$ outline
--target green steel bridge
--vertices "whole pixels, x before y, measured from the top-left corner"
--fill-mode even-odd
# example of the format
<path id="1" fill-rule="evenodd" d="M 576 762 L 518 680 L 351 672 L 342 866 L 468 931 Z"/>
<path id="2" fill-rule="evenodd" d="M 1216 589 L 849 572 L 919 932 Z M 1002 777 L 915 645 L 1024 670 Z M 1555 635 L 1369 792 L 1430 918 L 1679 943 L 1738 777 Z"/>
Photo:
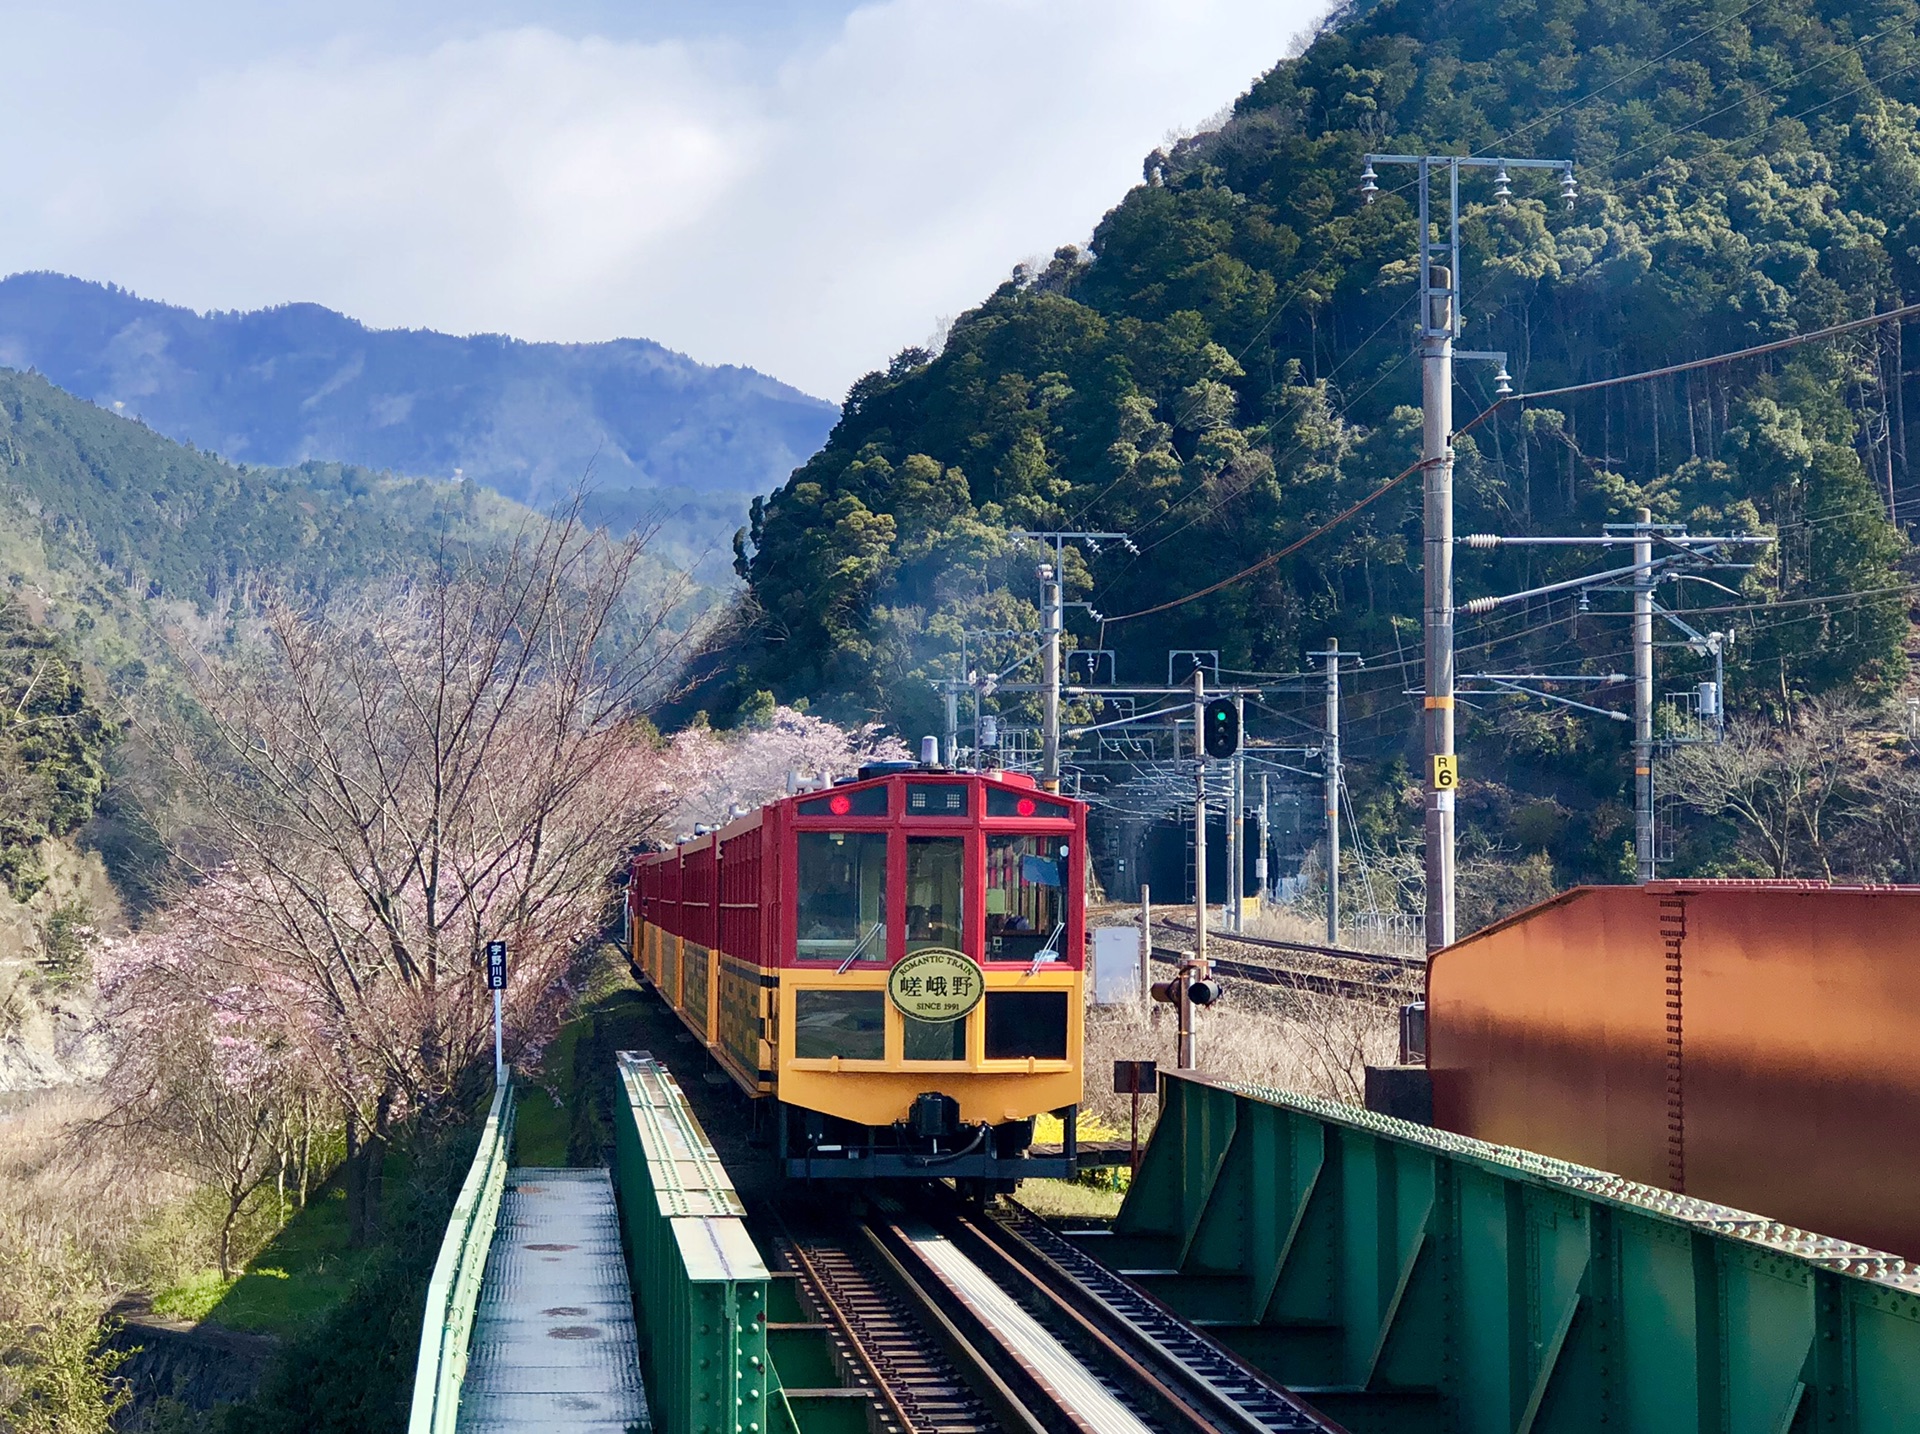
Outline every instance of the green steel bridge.
<path id="1" fill-rule="evenodd" d="M 952 1242 L 910 1211 L 886 1217 L 892 1236 L 865 1233 L 871 1260 L 900 1269 L 918 1257 L 950 1284 L 919 1313 L 945 1355 L 979 1360 L 951 1409 L 899 1332 L 876 1364 L 863 1331 L 902 1300 L 830 1265 L 833 1247 L 755 1225 L 669 1072 L 649 1056 L 617 1057 L 616 1152 L 612 1171 L 513 1168 L 511 1089 L 500 1091 L 445 1238 L 424 1318 L 410 1434 L 521 1429 L 716 1434 L 814 1434 L 915 1428 L 1325 1430 L 1369 1434 L 1806 1434 L 1920 1431 L 1920 1270 L 1894 1257 L 1598 1172 L 1293 1094 L 1162 1073 L 1162 1114 L 1119 1215 L 1109 1227 L 1057 1234 L 1020 1215 L 957 1221 Z M 1022 1299 L 1048 1319 L 1027 1319 L 993 1288 L 964 1284 L 995 1264 L 1002 1288 L 1033 1282 Z M 1116 1400 L 1136 1375 L 1143 1397 Z"/>

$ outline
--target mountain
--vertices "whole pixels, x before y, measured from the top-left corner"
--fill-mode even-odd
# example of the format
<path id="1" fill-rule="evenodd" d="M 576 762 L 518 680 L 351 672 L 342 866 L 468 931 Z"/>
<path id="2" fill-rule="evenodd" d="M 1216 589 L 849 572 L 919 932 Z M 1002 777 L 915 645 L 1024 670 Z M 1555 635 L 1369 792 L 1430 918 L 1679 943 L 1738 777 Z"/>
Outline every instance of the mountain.
<path id="1" fill-rule="evenodd" d="M 141 681 L 151 649 L 146 627 L 159 604 L 219 621 L 233 602 L 268 580 L 320 598 L 427 563 L 442 542 L 490 542 L 527 511 L 468 482 L 403 479 L 349 465 L 314 463 L 283 469 L 231 464 L 76 398 L 37 375 L 0 370 L 0 577 L 57 628 L 80 637 L 83 652 L 117 686 Z"/>
<path id="2" fill-rule="evenodd" d="M 1375 203 L 1357 193 L 1367 152 L 1572 158 L 1582 194 L 1566 209 L 1554 176 L 1514 169 L 1509 204 L 1486 169 L 1462 174 L 1464 348 L 1505 351 L 1519 388 L 1537 392 L 1728 352 L 1920 300 L 1920 81 L 1914 0 L 1772 0 L 1708 9 L 1685 0 L 1518 0 L 1497 6 L 1381 0 L 1340 9 L 1304 50 L 1258 77 L 1221 127 L 1154 154 L 1090 240 L 1014 277 L 954 324 L 940 354 L 911 349 L 855 385 L 829 443 L 755 510 L 738 562 L 756 629 L 737 652 L 715 657 L 711 711 L 771 693 L 937 731 L 936 679 L 1017 662 L 1021 646 L 992 630 L 1036 627 L 1034 558 L 1009 528 L 1126 531 L 1141 551 L 1067 549 L 1067 585 L 1106 616 L 1097 629 L 1075 613 L 1081 643 L 1116 650 L 1119 681 L 1166 681 L 1168 649 L 1218 649 L 1222 671 L 1289 673 L 1330 636 L 1369 661 L 1348 690 L 1348 746 L 1365 824 L 1417 840 L 1418 787 L 1395 762 L 1417 759 L 1422 537 L 1419 481 L 1404 481 L 1352 518 L 1332 521 L 1419 458 L 1419 371 L 1410 351 L 1417 200 L 1407 168 L 1382 165 Z M 1661 593 L 1700 627 L 1738 626 L 1728 698 L 1737 711 L 1783 710 L 1807 693 L 1878 697 L 1903 681 L 1909 632 L 1900 505 L 1915 502 L 1901 326 L 1889 323 L 1767 357 L 1502 409 L 1456 440 L 1459 532 L 1594 534 L 1643 507 L 1704 532 L 1771 527 L 1781 538 L 1753 571 Z M 1461 708 L 1467 839 L 1509 841 L 1522 810 L 1562 879 L 1616 879 L 1631 827 L 1622 724 L 1476 698 Z M 1619 672 L 1629 660 L 1619 597 L 1568 593 L 1461 619 L 1461 670 Z M 1462 550 L 1456 566 L 1460 598 L 1525 591 L 1596 567 L 1592 551 Z M 1460 363 L 1455 414 L 1462 426 L 1492 400 L 1492 366 Z M 1662 684 L 1677 690 L 1713 671 L 1679 647 L 1660 654 Z M 1254 711 L 1257 735 L 1298 741 L 1300 730 Z"/>
<path id="3" fill-rule="evenodd" d="M 79 396 L 235 462 L 285 467 L 317 460 L 445 479 L 461 474 L 521 502 L 546 506 L 585 477 L 610 500 L 644 488 L 669 505 L 693 495 L 744 495 L 777 484 L 825 440 L 837 408 L 747 368 L 705 366 L 644 339 L 585 344 L 528 343 L 497 335 L 458 337 L 422 330 L 374 330 L 319 305 L 301 303 L 246 313 L 201 313 L 136 297 L 119 288 L 49 273 L 23 273 L 0 280 L 0 366 L 34 370 Z"/>

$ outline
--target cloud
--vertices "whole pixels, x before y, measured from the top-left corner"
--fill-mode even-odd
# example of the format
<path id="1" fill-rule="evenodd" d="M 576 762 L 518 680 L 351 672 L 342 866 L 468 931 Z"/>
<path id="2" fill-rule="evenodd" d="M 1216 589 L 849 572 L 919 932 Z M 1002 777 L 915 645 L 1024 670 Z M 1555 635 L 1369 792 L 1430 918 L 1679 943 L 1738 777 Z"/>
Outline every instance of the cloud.
<path id="1" fill-rule="evenodd" d="M 0 218 L 0 268 L 62 268 L 198 307 L 234 308 L 311 298 L 376 324 L 571 340 L 646 335 L 710 362 L 743 362 L 827 395 L 985 294 L 1019 260 L 1085 237 L 1166 131 L 1212 114 L 1277 58 L 1317 7 L 1262 0 L 891 0 L 854 9 L 822 39 L 798 37 L 777 57 L 726 36 L 636 41 L 520 25 L 411 45 L 344 38 L 224 58 L 172 81 L 116 60 L 126 82 L 90 111 L 41 87 L 34 161 Z M 43 57 L 80 42 L 72 31 L 43 36 Z"/>

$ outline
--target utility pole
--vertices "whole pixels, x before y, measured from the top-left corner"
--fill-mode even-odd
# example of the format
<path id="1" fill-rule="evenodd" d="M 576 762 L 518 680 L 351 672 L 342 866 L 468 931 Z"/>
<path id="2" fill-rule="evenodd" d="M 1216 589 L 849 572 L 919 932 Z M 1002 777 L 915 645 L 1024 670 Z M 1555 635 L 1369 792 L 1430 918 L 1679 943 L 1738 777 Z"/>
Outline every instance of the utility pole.
<path id="1" fill-rule="evenodd" d="M 1204 974 L 1207 960 L 1206 839 L 1207 794 L 1204 709 L 1205 705 L 1204 673 L 1196 668 L 1192 676 L 1194 748 L 1196 767 L 1196 793 L 1194 838 L 1195 860 L 1195 958 Z"/>
<path id="2" fill-rule="evenodd" d="M 944 761 L 949 768 L 958 769 L 958 732 L 959 728 L 958 711 L 958 686 L 949 682 L 944 691 L 945 731 Z"/>
<path id="3" fill-rule="evenodd" d="M 1340 751 L 1340 657 L 1336 639 L 1329 639 L 1328 649 L 1322 654 L 1326 664 L 1326 733 L 1324 754 L 1328 887 L 1327 912 L 1327 940 L 1331 946 L 1339 943 L 1340 815 L 1340 793 L 1342 774 Z"/>
<path id="4" fill-rule="evenodd" d="M 1151 892 L 1149 884 L 1142 882 L 1141 887 L 1140 936 L 1139 951 L 1139 989 L 1142 1002 L 1151 1008 L 1153 1004 L 1151 992 L 1151 955 L 1152 947 L 1151 924 Z"/>
<path id="5" fill-rule="evenodd" d="M 1715 662 L 1715 679 L 1697 689 L 1701 717 L 1712 717 L 1717 740 L 1724 718 L 1723 655 L 1732 633 L 1698 631 L 1678 612 L 1661 606 L 1654 596 L 1661 582 L 1685 578 L 1703 581 L 1702 570 L 1747 570 L 1752 564 L 1727 561 L 1719 550 L 1767 546 L 1775 539 L 1751 534 L 1695 535 L 1682 524 L 1654 524 L 1650 509 L 1640 507 L 1632 524 L 1606 524 L 1600 537 L 1468 534 L 1459 541 L 1468 549 L 1489 550 L 1504 547 L 1632 547 L 1632 562 L 1626 566 L 1553 582 L 1516 593 L 1476 598 L 1461 606 L 1459 612 L 1477 616 L 1517 603 L 1578 589 L 1584 606 L 1588 592 L 1629 592 L 1634 669 L 1633 756 L 1636 880 L 1642 884 L 1655 878 L 1657 863 L 1653 799 L 1655 648 L 1660 645 L 1683 646 Z M 1531 697 L 1625 722 L 1626 714 L 1538 690 L 1522 683 L 1624 682 L 1624 675 L 1481 673 L 1472 680 L 1491 682 L 1496 692 Z M 1682 632 L 1685 642 L 1657 644 L 1654 639 L 1654 618 L 1661 617 Z M 1656 560 L 1655 539 L 1671 551 Z"/>
<path id="6" fill-rule="evenodd" d="M 1422 269 L 1434 283 L 1423 296 L 1422 337 L 1425 695 L 1426 750 L 1429 757 L 1425 800 L 1426 946 L 1432 952 L 1451 944 L 1455 936 L 1455 791 L 1439 781 L 1443 763 L 1455 760 L 1452 488 L 1453 484 L 1452 415 L 1452 271 L 1428 267 L 1425 167 L 1422 168 Z M 1453 180 L 1457 205 L 1457 170 Z"/>
<path id="7" fill-rule="evenodd" d="M 1575 192 L 1571 161 L 1367 154 L 1361 192 L 1369 204 L 1378 192 L 1375 164 L 1412 165 L 1418 170 L 1418 329 L 1422 362 L 1424 566 L 1426 805 L 1425 821 L 1426 943 L 1430 953 L 1452 943 L 1455 935 L 1455 759 L 1454 680 L 1452 373 L 1455 341 L 1463 330 L 1458 291 L 1460 263 L 1459 185 L 1462 167 L 1497 168 L 1495 195 L 1504 206 L 1510 197 L 1508 168 L 1554 169 L 1562 173 L 1562 197 L 1571 209 Z M 1434 238 L 1430 192 L 1433 169 L 1447 170 L 1449 223 L 1439 241 Z M 1497 393 L 1512 392 L 1503 354 L 1463 352 L 1457 356 L 1498 360 Z"/>
<path id="8" fill-rule="evenodd" d="M 1634 778 L 1636 880 L 1643 884 L 1655 879 L 1655 861 L 1652 765 L 1653 757 L 1654 656 L 1653 639 L 1654 589 L 1660 578 L 1652 570 L 1652 513 L 1645 507 L 1638 510 L 1633 542 L 1632 633 L 1635 669 Z"/>
<path id="9" fill-rule="evenodd" d="M 1061 640 L 1063 628 L 1063 575 L 1057 562 L 1038 566 L 1045 610 L 1043 616 L 1044 638 L 1043 679 L 1046 689 L 1043 717 L 1043 739 L 1041 785 L 1048 792 L 1058 792 L 1060 779 L 1060 726 Z"/>
<path id="10" fill-rule="evenodd" d="M 1263 771 L 1260 778 L 1261 788 L 1260 814 L 1258 825 L 1258 848 L 1255 862 L 1256 884 L 1263 909 L 1271 897 L 1270 875 L 1268 862 L 1270 811 L 1269 775 Z"/>
<path id="11" fill-rule="evenodd" d="M 1243 931 L 1244 871 L 1244 809 L 1245 803 L 1244 780 L 1244 699 L 1237 694 L 1234 699 L 1237 729 L 1241 734 L 1242 745 L 1235 753 L 1231 761 L 1230 778 L 1230 809 L 1226 826 L 1228 862 L 1228 900 L 1231 908 L 1224 928 L 1238 933 Z"/>
<path id="12" fill-rule="evenodd" d="M 1067 542 L 1082 542 L 1097 556 L 1103 542 L 1112 541 L 1137 554 L 1138 550 L 1126 534 L 1107 532 L 1033 532 L 1015 529 L 1008 536 L 1048 544 L 1053 548 L 1053 561 L 1040 563 L 1037 570 L 1042 587 L 1043 611 L 1043 683 L 1045 706 L 1042 722 L 1041 786 L 1053 793 L 1060 788 L 1060 747 L 1061 647 L 1064 622 L 1064 553 Z"/>

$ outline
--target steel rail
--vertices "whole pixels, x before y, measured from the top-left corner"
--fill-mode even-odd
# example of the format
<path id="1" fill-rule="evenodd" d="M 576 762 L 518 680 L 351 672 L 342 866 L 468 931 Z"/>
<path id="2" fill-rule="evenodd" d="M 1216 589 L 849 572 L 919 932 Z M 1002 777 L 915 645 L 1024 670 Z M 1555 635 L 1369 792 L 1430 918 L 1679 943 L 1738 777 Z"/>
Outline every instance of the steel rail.
<path id="1" fill-rule="evenodd" d="M 1209 965 L 1214 974 L 1236 977 L 1258 984 L 1291 989 L 1301 989 L 1348 999 L 1376 999 L 1392 1005 L 1418 992 L 1418 986 L 1381 973 L 1368 981 L 1261 962 L 1245 962 L 1218 956 L 1210 956 Z M 1153 960 L 1165 965 L 1177 965 L 1191 954 L 1156 946 L 1151 951 Z"/>
<path id="2" fill-rule="evenodd" d="M 1020 1402 L 1041 1428 L 1085 1434 L 1154 1434 L 1155 1427 L 1144 1418 L 1137 1390 L 1130 1400 L 1066 1344 L 922 1212 L 872 1219 L 862 1232 L 929 1301 L 942 1306 L 941 1316 L 974 1351 L 992 1351 Z M 1169 1434 L 1208 1434 L 1205 1425 L 1180 1427 Z"/>
<path id="3" fill-rule="evenodd" d="M 797 1233 L 782 1223 L 786 1249 L 822 1310 L 848 1341 L 850 1351 L 870 1378 L 887 1413 L 899 1421 L 902 1434 L 953 1434 L 962 1431 L 1050 1434 L 1052 1427 L 1038 1419 L 935 1298 L 869 1227 L 842 1221 L 824 1233 Z"/>
<path id="4" fill-rule="evenodd" d="M 1216 932 L 1209 928 L 1209 941 L 1224 940 L 1251 946 L 1323 956 L 1328 958 L 1394 967 L 1399 969 L 1424 973 L 1427 964 L 1425 958 L 1401 956 L 1387 953 L 1361 951 L 1356 949 L 1249 936 L 1242 934 Z M 1173 930 L 1190 933 L 1195 929 L 1191 925 L 1161 918 L 1159 923 Z"/>
<path id="5" fill-rule="evenodd" d="M 1112 1318 L 1096 1319 L 1090 1299 L 1084 1309 L 1062 1291 L 1084 1296 L 1090 1293 L 1067 1273 L 1030 1246 L 1009 1248 L 1010 1240 L 995 1238 L 988 1229 L 964 1216 L 954 1216 L 949 1224 L 960 1231 L 976 1261 L 998 1272 L 1001 1284 L 1027 1303 L 1045 1308 L 1059 1324 L 1067 1326 L 1106 1372 L 1138 1387 L 1165 1425 L 1204 1434 L 1275 1434 L 1275 1427 L 1261 1421 L 1137 1337 L 1130 1327 Z M 1288 1424 L 1283 1429 L 1311 1427 Z"/>
<path id="6" fill-rule="evenodd" d="M 785 1258 L 791 1261 L 815 1297 L 815 1302 L 840 1335 L 847 1353 L 860 1367 L 869 1391 L 885 1408 L 899 1434 L 913 1434 L 923 1426 L 903 1405 L 887 1373 L 882 1369 L 841 1302 L 829 1296 L 829 1284 L 813 1257 L 784 1230 L 776 1249 Z"/>
<path id="7" fill-rule="evenodd" d="M 1193 1420 L 1222 1434 L 1345 1434 L 1339 1426 L 1156 1300 L 1080 1251 L 1016 1202 L 987 1221 L 962 1222 L 1023 1277 L 1074 1312 L 1077 1319 L 1102 1331 L 1102 1338 L 1125 1348 L 1130 1362 L 1150 1370 L 1159 1380 L 1175 1388 Z"/>

